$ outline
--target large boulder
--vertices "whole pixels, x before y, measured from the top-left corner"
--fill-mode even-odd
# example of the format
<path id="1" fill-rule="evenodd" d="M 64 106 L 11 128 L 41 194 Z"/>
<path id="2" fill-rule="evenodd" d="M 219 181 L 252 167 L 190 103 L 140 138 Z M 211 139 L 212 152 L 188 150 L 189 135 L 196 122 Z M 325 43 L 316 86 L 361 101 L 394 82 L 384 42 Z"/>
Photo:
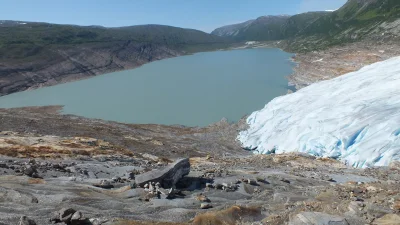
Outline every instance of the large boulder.
<path id="1" fill-rule="evenodd" d="M 293 218 L 289 221 L 289 225 L 349 225 L 345 218 L 341 217 L 318 212 L 303 212 L 299 214 L 298 214 Z"/>
<path id="2" fill-rule="evenodd" d="M 184 158 L 186 159 L 181 159 L 177 160 L 173 163 L 168 165 L 168 166 L 161 170 L 154 170 L 138 175 L 135 177 L 135 181 L 137 185 L 142 187 L 147 183 L 151 182 L 155 182 L 155 183 L 159 182 L 163 188 L 170 188 L 174 186 L 182 177 L 190 173 L 190 163 L 188 158 Z"/>

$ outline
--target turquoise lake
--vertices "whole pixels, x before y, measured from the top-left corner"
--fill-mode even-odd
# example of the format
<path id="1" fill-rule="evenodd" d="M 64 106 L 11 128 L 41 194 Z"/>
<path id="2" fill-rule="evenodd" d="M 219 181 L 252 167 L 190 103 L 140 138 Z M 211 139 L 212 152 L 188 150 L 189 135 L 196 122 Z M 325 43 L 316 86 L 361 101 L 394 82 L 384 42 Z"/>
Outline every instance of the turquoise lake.
<path id="1" fill-rule="evenodd" d="M 164 124 L 168 125 L 177 124 L 189 126 L 205 126 L 225 118 L 233 122 L 254 111 L 260 109 L 273 98 L 286 94 L 288 89 L 286 76 L 291 74 L 295 65 L 290 59 L 293 55 L 282 51 L 278 49 L 260 48 L 258 49 L 248 49 L 200 53 L 153 62 L 131 70 L 116 72 L 98 76 L 89 79 L 28 91 L 22 92 L 0 97 L 0 108 L 5 108 L 31 106 L 64 105 L 63 113 L 127 123 L 141 123 Z"/>

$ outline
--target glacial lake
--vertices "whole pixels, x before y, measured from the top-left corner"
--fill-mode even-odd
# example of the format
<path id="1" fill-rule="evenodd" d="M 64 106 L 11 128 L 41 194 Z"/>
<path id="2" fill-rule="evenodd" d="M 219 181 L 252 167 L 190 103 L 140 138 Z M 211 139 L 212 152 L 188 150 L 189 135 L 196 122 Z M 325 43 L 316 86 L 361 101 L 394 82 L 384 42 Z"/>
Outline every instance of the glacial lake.
<path id="1" fill-rule="evenodd" d="M 184 56 L 153 62 L 131 70 L 111 73 L 79 81 L 28 91 L 22 92 L 0 97 L 0 108 L 6 108 L 32 106 L 65 105 L 62 113 L 127 123 L 154 124 L 163 124 L 170 125 L 177 124 L 189 126 L 205 126 L 220 121 L 223 117 L 233 122 L 237 121 L 244 116 L 262 108 L 275 97 L 286 94 L 288 90 L 288 82 L 286 77 L 291 74 L 295 65 L 290 59 L 293 55 L 278 49 L 260 48 L 198 53 L 193 55 Z"/>

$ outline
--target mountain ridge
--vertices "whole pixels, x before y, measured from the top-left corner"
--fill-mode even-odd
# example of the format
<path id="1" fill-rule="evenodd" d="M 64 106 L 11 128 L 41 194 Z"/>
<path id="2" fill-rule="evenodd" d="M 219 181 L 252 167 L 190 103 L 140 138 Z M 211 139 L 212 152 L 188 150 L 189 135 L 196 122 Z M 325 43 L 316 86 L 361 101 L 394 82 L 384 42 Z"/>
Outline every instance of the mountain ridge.
<path id="1" fill-rule="evenodd" d="M 258 34 L 254 35 L 248 32 L 242 32 L 241 36 L 230 37 L 225 35 L 222 36 L 242 41 L 271 41 L 286 40 L 284 48 L 289 51 L 297 52 L 323 49 L 332 46 L 366 40 L 370 40 L 383 42 L 400 40 L 400 2 L 396 0 L 349 0 L 340 8 L 331 12 L 321 11 L 323 12 L 310 12 L 294 15 L 288 18 L 283 24 L 265 25 L 265 27 L 258 27 L 256 31 L 251 31 Z M 274 32 L 273 36 L 270 32 Z M 275 27 L 280 25 L 280 28 Z M 217 34 L 217 32 L 211 32 Z"/>
<path id="2" fill-rule="evenodd" d="M 9 21 L 0 21 L 0 96 L 24 90 L 66 82 L 115 71 L 134 68 L 149 62 L 166 58 L 202 51 L 213 50 L 229 46 L 231 42 L 223 38 L 196 30 L 160 25 L 143 25 L 114 28 L 109 28 L 94 26 L 63 25 L 37 22 Z"/>

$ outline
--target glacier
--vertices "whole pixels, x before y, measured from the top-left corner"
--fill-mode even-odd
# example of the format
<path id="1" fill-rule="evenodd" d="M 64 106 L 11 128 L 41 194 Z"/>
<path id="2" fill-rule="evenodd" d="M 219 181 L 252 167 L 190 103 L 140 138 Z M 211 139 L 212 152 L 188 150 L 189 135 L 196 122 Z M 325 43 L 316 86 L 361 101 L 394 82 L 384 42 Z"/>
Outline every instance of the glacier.
<path id="1" fill-rule="evenodd" d="M 400 57 L 396 57 L 364 67 L 358 71 L 346 74 L 334 79 L 313 84 L 294 93 L 276 98 L 259 111 L 253 112 L 247 119 L 248 129 L 239 133 L 238 139 L 244 148 L 251 150 L 258 154 L 297 152 L 307 153 L 319 157 L 328 157 L 340 160 L 348 165 L 360 168 L 379 166 L 388 166 L 390 162 L 400 160 Z"/>

